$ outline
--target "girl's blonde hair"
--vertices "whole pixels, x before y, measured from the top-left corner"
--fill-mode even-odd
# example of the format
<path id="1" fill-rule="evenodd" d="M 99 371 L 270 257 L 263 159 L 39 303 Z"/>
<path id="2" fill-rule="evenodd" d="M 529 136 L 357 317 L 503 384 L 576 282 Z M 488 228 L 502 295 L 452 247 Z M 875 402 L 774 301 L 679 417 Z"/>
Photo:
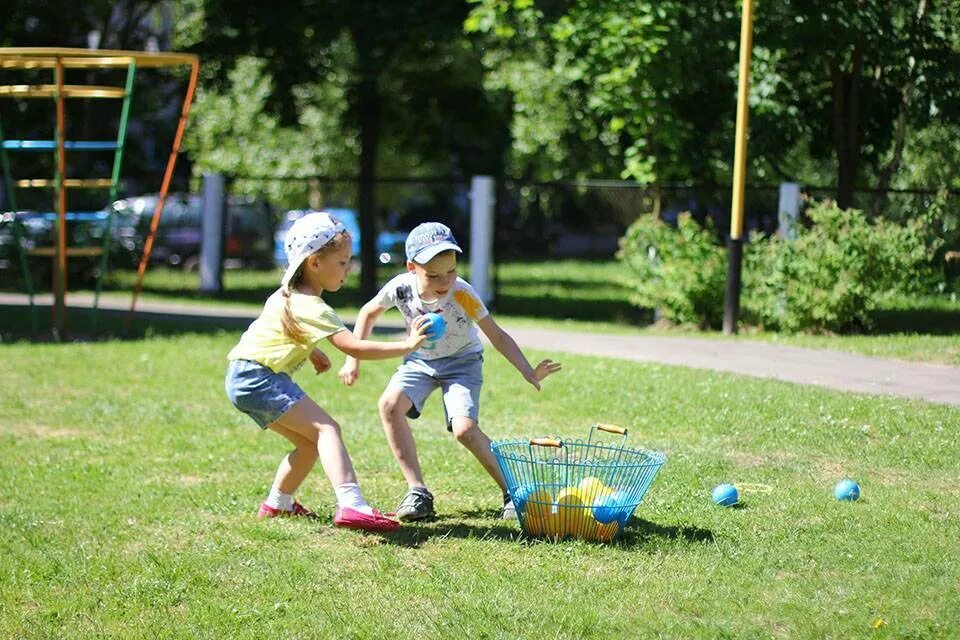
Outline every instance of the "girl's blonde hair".
<path id="1" fill-rule="evenodd" d="M 287 285 L 281 286 L 281 294 L 284 298 L 284 307 L 281 314 L 281 323 L 284 336 L 299 344 L 304 345 L 308 344 L 308 336 L 292 312 L 290 301 L 295 286 L 300 282 L 302 276 L 303 264 Z M 351 242 L 351 237 L 348 232 L 344 231 L 335 236 L 312 255 L 332 253 L 341 249 L 347 244 Z"/>

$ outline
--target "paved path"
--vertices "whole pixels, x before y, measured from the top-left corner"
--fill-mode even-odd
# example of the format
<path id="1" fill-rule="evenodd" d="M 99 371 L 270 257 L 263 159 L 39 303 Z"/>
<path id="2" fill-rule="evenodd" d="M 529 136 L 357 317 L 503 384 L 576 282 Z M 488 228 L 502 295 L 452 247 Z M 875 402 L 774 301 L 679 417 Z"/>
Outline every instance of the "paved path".
<path id="1" fill-rule="evenodd" d="M 919 363 L 872 357 L 831 350 L 812 349 L 743 340 L 718 340 L 702 338 L 600 335 L 537 329 L 511 328 L 510 333 L 523 347 L 676 365 L 721 371 L 856 392 L 892 395 L 960 406 L 960 367 Z"/>
<path id="2" fill-rule="evenodd" d="M 951 405 L 960 406 L 960 367 L 937 365 L 871 357 L 837 351 L 786 346 L 746 340 L 721 340 L 685 337 L 624 336 L 546 329 L 508 327 L 510 333 L 522 347 L 552 352 L 584 354 L 721 371 L 856 392 L 891 395 Z M 242 309 L 140 301 L 137 314 L 210 321 L 239 327 L 246 326 L 254 317 L 254 313 Z M 109 312 L 125 312 L 129 306 L 129 298 L 102 298 L 100 308 Z M 27 304 L 25 296 L 0 293 L 0 307 L 7 305 L 21 306 Z M 67 299 L 71 306 L 90 307 L 92 296 L 74 293 Z M 49 306 L 52 301 L 50 296 L 37 296 L 36 304 Z"/>

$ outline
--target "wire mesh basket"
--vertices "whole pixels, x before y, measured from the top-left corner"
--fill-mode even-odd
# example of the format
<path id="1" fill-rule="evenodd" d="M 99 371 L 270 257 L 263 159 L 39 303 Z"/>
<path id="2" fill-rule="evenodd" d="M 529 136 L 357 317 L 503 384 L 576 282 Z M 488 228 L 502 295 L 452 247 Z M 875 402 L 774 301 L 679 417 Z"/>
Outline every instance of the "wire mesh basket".
<path id="1" fill-rule="evenodd" d="M 549 438 L 505 440 L 492 443 L 491 447 L 506 483 L 524 533 L 534 537 L 544 537 L 555 540 L 570 537 L 593 541 L 608 542 L 617 538 L 640 503 L 665 460 L 664 453 L 626 447 L 627 430 L 613 425 L 598 424 L 591 427 L 587 440 L 564 440 Z M 618 444 L 601 443 L 594 440 L 597 430 L 622 436 Z"/>

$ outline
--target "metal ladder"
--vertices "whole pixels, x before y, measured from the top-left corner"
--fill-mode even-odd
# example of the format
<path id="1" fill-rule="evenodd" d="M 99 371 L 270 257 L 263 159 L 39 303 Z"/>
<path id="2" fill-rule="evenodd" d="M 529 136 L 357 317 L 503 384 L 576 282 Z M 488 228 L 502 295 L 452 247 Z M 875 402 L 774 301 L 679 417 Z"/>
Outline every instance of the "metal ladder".
<path id="1" fill-rule="evenodd" d="M 2 221 L 11 223 L 30 304 L 31 328 L 34 335 L 39 330 L 28 256 L 50 257 L 54 262 L 54 299 L 52 325 L 54 336 L 61 339 L 66 333 L 67 259 L 71 257 L 100 257 L 91 319 L 92 329 L 96 328 L 99 299 L 111 249 L 113 214 L 110 205 L 117 197 L 137 65 L 136 57 L 55 55 L 51 56 L 5 56 L 0 52 L 0 68 L 17 70 L 50 69 L 53 73 L 53 84 L 26 84 L 0 85 L 0 98 L 19 99 L 53 99 L 56 115 L 53 139 L 41 140 L 7 139 L 0 119 L 0 157 L 8 206 L 2 213 Z M 115 140 L 66 140 L 65 101 L 70 99 L 113 99 L 122 101 Z M 16 189 L 52 189 L 54 212 L 40 214 L 55 221 L 55 244 L 51 246 L 25 248 L 23 227 L 18 215 Z M 67 178 L 67 151 L 74 152 L 114 152 L 111 177 Z M 54 153 L 54 174 L 52 178 L 13 178 L 9 156 L 11 152 Z M 66 69 L 109 69 L 126 67 L 126 81 L 123 87 L 86 84 L 66 84 Z M 67 222 L 77 220 L 105 221 L 102 246 L 67 246 Z M 108 190 L 107 205 L 100 211 L 68 211 L 67 192 L 72 189 Z"/>

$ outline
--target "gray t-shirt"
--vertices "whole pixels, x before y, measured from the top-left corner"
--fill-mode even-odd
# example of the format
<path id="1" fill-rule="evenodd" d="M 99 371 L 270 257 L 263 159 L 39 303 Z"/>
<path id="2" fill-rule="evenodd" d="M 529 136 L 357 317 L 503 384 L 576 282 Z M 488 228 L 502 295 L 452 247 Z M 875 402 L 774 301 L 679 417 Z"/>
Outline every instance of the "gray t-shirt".
<path id="1" fill-rule="evenodd" d="M 428 340 L 411 356 L 427 360 L 445 357 L 460 353 L 477 353 L 484 349 L 475 323 L 488 315 L 488 311 L 480 298 L 470 284 L 458 277 L 454 285 L 444 297 L 428 303 L 421 300 L 417 288 L 415 274 L 406 272 L 391 279 L 373 299 L 378 305 L 385 308 L 396 307 L 403 317 L 408 329 L 416 318 L 426 313 L 433 312 L 440 314 L 446 322 L 446 331 L 442 337 L 435 341 Z"/>

